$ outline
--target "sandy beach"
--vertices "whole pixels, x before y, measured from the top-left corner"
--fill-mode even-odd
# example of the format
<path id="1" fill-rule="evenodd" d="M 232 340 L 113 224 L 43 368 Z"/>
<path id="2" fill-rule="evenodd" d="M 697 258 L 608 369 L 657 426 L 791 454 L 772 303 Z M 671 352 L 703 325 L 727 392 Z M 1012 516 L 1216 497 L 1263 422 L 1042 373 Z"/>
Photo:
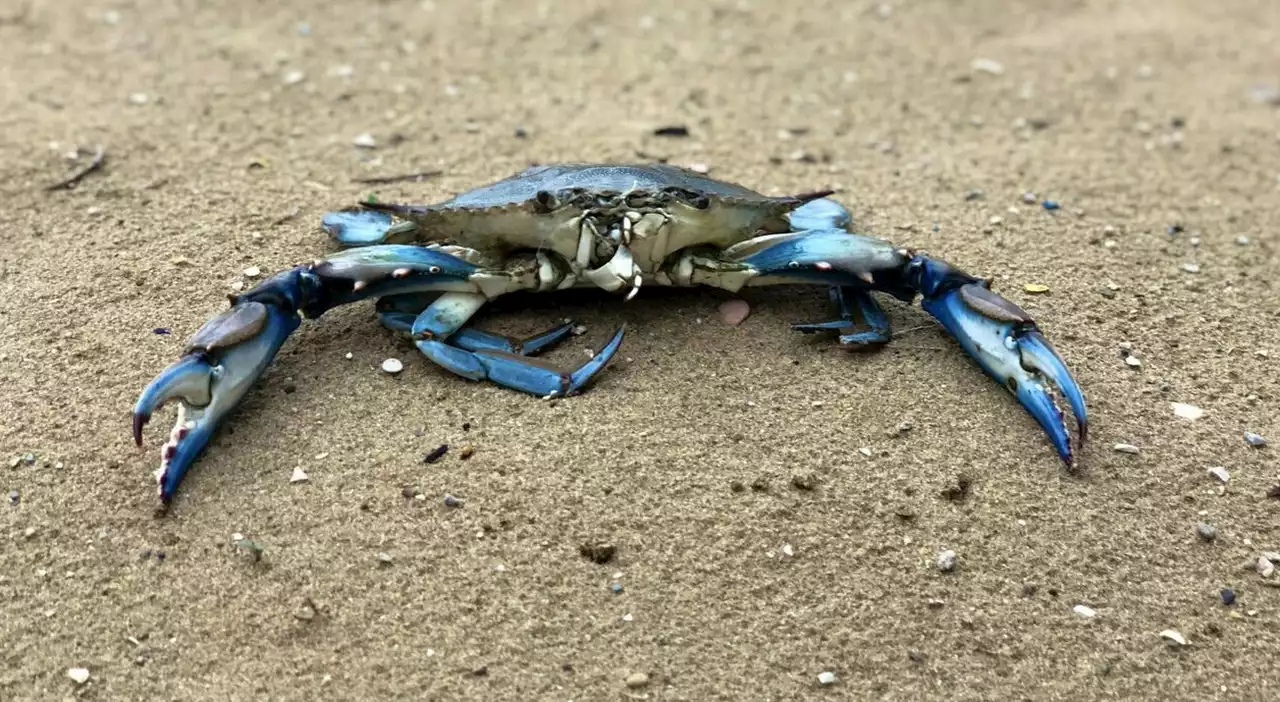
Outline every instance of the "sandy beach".
<path id="1" fill-rule="evenodd" d="M 255 2 L 5 0 L 0 6 L 0 415 L 0 699 L 155 700 L 1266 700 L 1280 698 L 1280 571 L 1264 577 L 1266 553 L 1280 552 L 1280 53 L 1280 4 L 1263 0 L 968 2 L 717 0 L 707 3 L 412 0 Z M 239 287 L 335 250 L 319 219 L 372 194 L 384 201 L 431 203 L 544 162 L 677 163 L 774 195 L 834 188 L 861 232 L 920 249 L 984 278 L 1034 316 L 1087 393 L 1091 430 L 1075 473 L 1066 470 L 1038 425 L 921 308 L 882 298 L 899 336 L 877 353 L 851 353 L 789 325 L 831 318 L 825 289 L 644 290 L 629 303 L 603 292 L 505 298 L 484 313 L 481 328 L 522 337 L 571 318 L 586 329 L 546 358 L 575 366 L 623 323 L 629 331 L 618 358 L 586 394 L 551 402 L 448 374 L 378 323 L 371 303 L 346 306 L 302 325 L 187 477 L 167 513 L 158 516 L 154 472 L 175 413 L 166 407 L 133 445 L 129 414 L 140 391 Z M 751 306 L 742 325 L 725 324 L 718 306 L 738 296 Z M 49 188 L 89 165 L 100 147 L 103 161 L 70 188 Z M 433 171 L 419 181 L 365 184 L 358 180 Z M 1200 408 L 1198 419 L 1177 416 L 1174 402 Z"/>

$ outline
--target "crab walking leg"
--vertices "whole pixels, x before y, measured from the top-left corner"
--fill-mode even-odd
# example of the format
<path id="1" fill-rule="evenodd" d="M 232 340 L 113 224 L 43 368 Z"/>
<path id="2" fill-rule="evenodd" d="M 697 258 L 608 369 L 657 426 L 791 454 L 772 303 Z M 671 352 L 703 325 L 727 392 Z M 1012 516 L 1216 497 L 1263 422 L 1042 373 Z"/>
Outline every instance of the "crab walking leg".
<path id="1" fill-rule="evenodd" d="M 1087 414 L 1083 393 L 1063 362 L 1026 311 L 989 289 L 989 282 L 970 275 L 942 261 L 895 247 L 888 242 L 836 229 L 758 237 L 723 251 L 724 261 L 715 266 L 695 266 L 691 278 L 694 282 L 724 287 L 802 282 L 835 285 L 866 295 L 871 291 L 885 292 L 907 303 L 921 296 L 923 309 L 935 317 L 985 372 L 1010 391 L 1046 432 L 1061 459 L 1070 466 L 1076 463 L 1069 430 L 1056 398 L 1064 395 L 1077 421 L 1077 446 L 1082 446 L 1087 436 Z M 730 277 L 724 271 L 736 264 L 747 269 Z"/>
<path id="2" fill-rule="evenodd" d="M 572 333 L 574 326 L 572 322 L 567 322 L 544 332 L 522 339 L 517 339 L 476 329 L 470 326 L 464 327 L 448 338 L 447 343 L 469 351 L 496 350 L 523 356 L 537 354 L 550 348 L 566 338 Z M 380 299 L 377 304 L 379 319 L 388 329 L 412 338 L 412 331 L 415 320 L 434 299 L 426 299 L 421 295 L 398 295 Z"/>
<path id="3" fill-rule="evenodd" d="M 539 396 L 561 396 L 580 391 L 607 365 L 619 348 L 625 329 L 619 329 L 593 358 L 574 371 L 566 371 L 550 363 L 502 349 L 484 348 L 469 350 L 447 343 L 488 300 L 483 294 L 451 292 L 442 295 L 433 302 L 417 317 L 411 330 L 416 345 L 430 360 L 458 375 L 476 381 L 488 380 L 504 387 Z"/>
<path id="4" fill-rule="evenodd" d="M 850 286 L 830 286 L 830 296 L 833 303 L 841 311 L 841 319 L 826 322 L 793 324 L 791 328 L 804 333 L 810 333 L 833 330 L 842 332 L 838 338 L 841 345 L 850 348 L 874 348 L 888 344 L 892 336 L 891 322 L 877 300 L 868 291 Z M 856 331 L 855 308 L 871 329 Z"/>
<path id="5" fill-rule="evenodd" d="M 440 250 L 415 246 L 377 245 L 343 251 L 328 258 L 276 274 L 244 294 L 232 298 L 231 307 L 206 322 L 187 343 L 181 358 L 159 374 L 142 392 L 133 410 L 133 435 L 141 446 L 143 429 L 157 410 L 172 400 L 179 402 L 177 422 L 161 452 L 161 464 L 156 476 L 162 501 L 168 502 L 221 423 L 230 414 L 269 365 L 289 335 L 299 326 L 302 316 L 317 318 L 333 307 L 377 296 L 430 291 L 477 290 L 483 287 L 477 281 L 488 273 L 477 266 Z M 491 287 L 501 285 L 499 280 L 485 283 Z"/>

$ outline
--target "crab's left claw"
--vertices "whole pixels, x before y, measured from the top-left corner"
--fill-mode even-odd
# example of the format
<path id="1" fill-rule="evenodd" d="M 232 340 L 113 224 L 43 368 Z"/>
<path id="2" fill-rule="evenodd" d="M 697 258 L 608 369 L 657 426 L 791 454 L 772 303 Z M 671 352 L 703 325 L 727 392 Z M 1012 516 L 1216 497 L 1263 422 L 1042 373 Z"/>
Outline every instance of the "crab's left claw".
<path id="1" fill-rule="evenodd" d="M 1087 439 L 1087 413 L 1082 392 L 1063 361 L 1026 311 L 989 289 L 989 282 L 966 274 L 940 261 L 916 255 L 908 268 L 923 296 L 922 307 L 939 321 L 988 374 L 1004 385 L 1035 418 L 1049 436 L 1059 455 L 1068 466 L 1074 466 L 1076 459 L 1064 413 L 1056 398 L 1065 397 L 1077 424 L 1077 448 Z"/>
<path id="2" fill-rule="evenodd" d="M 242 300 L 204 324 L 188 343 L 183 357 L 161 372 L 142 392 L 133 409 L 133 436 L 138 445 L 142 445 L 142 431 L 154 412 L 171 400 L 179 403 L 177 421 L 161 453 L 161 464 L 156 474 L 161 501 L 169 501 L 186 472 L 207 445 L 221 420 L 237 405 L 272 360 L 285 340 L 299 326 L 300 318 L 292 305 L 269 301 Z"/>

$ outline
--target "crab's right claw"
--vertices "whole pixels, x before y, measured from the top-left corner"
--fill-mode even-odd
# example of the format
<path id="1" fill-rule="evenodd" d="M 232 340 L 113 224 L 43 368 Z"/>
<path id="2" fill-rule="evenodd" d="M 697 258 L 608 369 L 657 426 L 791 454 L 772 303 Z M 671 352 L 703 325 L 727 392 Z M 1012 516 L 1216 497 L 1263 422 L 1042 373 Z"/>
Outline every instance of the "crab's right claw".
<path id="1" fill-rule="evenodd" d="M 1063 361 L 1026 311 L 988 288 L 988 282 L 968 276 L 942 262 L 918 257 L 913 263 L 922 276 L 923 308 L 939 321 L 988 374 L 1005 386 L 1037 421 L 1048 435 L 1061 459 L 1069 466 L 1074 466 L 1076 459 L 1063 409 L 1058 405 L 1058 398 L 1065 398 L 1077 423 L 1077 448 L 1082 446 L 1087 438 L 1088 420 L 1083 393 Z"/>
<path id="2" fill-rule="evenodd" d="M 241 300 L 202 326 L 187 345 L 184 356 L 164 370 L 144 389 L 133 410 L 133 436 L 138 445 L 142 445 L 142 431 L 154 412 L 169 401 L 178 401 L 177 421 L 161 453 L 161 463 L 156 475 L 161 500 L 168 503 L 187 471 L 209 442 L 219 424 L 241 400 L 272 360 L 285 340 L 301 321 L 293 305 Z"/>

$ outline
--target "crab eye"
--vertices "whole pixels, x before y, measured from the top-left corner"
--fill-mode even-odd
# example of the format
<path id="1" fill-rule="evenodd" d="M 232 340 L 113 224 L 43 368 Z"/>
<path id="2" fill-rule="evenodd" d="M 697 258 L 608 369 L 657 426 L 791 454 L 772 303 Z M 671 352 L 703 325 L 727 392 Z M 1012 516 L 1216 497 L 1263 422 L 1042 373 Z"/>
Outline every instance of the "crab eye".
<path id="1" fill-rule="evenodd" d="M 431 274 L 438 274 L 442 270 L 440 266 L 433 265 L 428 269 Z"/>

